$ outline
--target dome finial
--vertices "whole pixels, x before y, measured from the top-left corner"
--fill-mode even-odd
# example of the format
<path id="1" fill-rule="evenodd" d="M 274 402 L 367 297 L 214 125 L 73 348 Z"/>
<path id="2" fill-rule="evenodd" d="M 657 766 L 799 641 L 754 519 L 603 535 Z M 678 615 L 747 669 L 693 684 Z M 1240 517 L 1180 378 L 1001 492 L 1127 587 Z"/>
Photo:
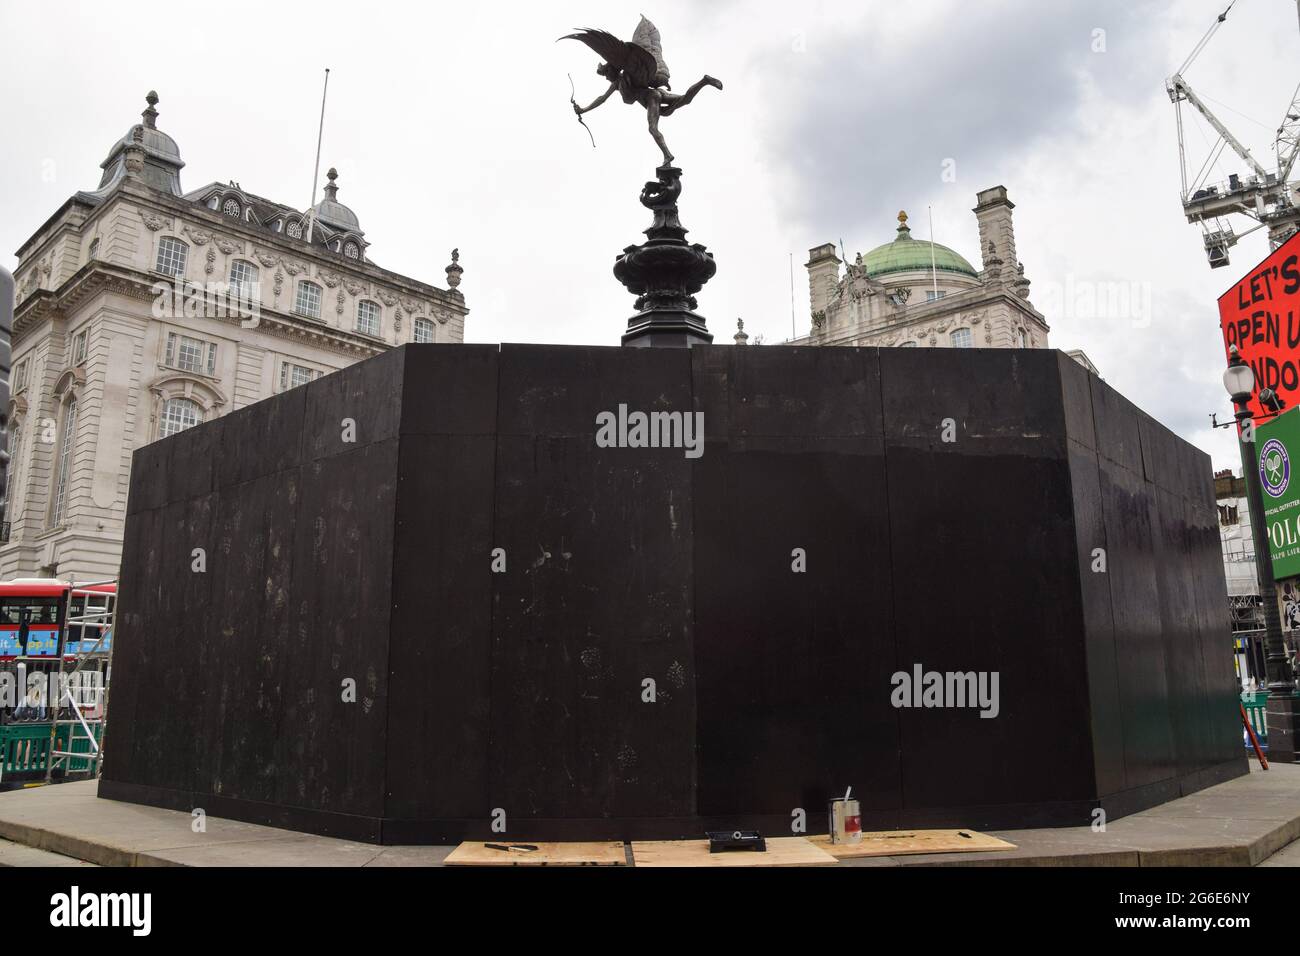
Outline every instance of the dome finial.
<path id="1" fill-rule="evenodd" d="M 737 317 L 737 331 L 733 337 L 736 345 L 747 345 L 749 336 L 744 330 L 744 325 L 743 318 Z"/>
<path id="2" fill-rule="evenodd" d="M 328 199 L 335 202 L 338 189 L 336 182 L 338 175 L 337 168 L 331 167 L 327 172 L 328 183 L 325 188 L 325 192 Z"/>
<path id="3" fill-rule="evenodd" d="M 146 96 L 147 108 L 142 113 L 145 126 L 151 129 L 156 128 L 156 120 L 158 112 L 155 108 L 159 100 L 158 94 L 154 90 L 150 90 Z"/>
<path id="4" fill-rule="evenodd" d="M 905 211 L 900 210 L 897 218 L 899 222 L 898 231 L 900 238 L 910 238 L 910 229 L 907 224 L 908 216 Z"/>

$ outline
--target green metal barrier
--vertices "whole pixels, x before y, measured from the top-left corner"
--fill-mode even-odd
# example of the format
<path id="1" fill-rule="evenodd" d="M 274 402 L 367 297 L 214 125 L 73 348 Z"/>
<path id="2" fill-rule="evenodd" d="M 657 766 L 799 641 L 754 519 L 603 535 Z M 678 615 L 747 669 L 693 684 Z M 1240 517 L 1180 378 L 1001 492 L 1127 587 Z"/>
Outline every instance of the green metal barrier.
<path id="1" fill-rule="evenodd" d="M 50 725 L 43 722 L 0 725 L 0 772 L 5 780 L 13 775 L 43 773 L 46 767 L 50 741 Z"/>
<path id="2" fill-rule="evenodd" d="M 0 724 L 0 781 L 14 778 L 43 776 L 48 763 L 50 748 L 50 722 Z M 65 724 L 59 727 L 55 740 L 55 750 L 87 755 L 67 758 L 59 769 L 63 773 L 87 772 L 92 769 L 94 753 L 84 728 Z M 102 725 L 91 725 L 97 742 L 102 735 Z"/>
<path id="3" fill-rule="evenodd" d="M 1244 691 L 1241 695 L 1241 701 L 1246 711 L 1247 717 L 1262 747 L 1267 748 L 1267 734 L 1266 703 L 1269 695 L 1267 691 L 1259 691 L 1252 693 Z M 1243 737 L 1246 747 L 1250 747 L 1250 741 L 1243 728 Z"/>

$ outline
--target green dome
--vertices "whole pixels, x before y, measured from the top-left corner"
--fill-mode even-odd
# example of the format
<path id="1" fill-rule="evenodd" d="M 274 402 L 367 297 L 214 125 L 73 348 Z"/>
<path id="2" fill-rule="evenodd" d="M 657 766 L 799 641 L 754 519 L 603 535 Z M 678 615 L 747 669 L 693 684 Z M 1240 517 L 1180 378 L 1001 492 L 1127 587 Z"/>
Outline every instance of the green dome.
<path id="1" fill-rule="evenodd" d="M 933 266 L 936 270 L 956 273 L 977 278 L 979 273 L 960 255 L 946 246 L 912 238 L 906 222 L 906 213 L 899 213 L 898 236 L 893 242 L 880 246 L 861 257 L 861 265 L 868 276 L 875 278 L 885 274 L 912 271 L 930 271 Z"/>

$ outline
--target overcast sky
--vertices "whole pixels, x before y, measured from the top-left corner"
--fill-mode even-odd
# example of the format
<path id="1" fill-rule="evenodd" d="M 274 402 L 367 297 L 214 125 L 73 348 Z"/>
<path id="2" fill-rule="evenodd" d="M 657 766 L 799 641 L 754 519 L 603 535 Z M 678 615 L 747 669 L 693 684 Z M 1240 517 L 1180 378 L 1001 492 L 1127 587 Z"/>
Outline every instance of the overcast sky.
<path id="1" fill-rule="evenodd" d="M 749 332 L 775 344 L 791 336 L 790 256 L 795 264 L 795 331 L 809 327 L 805 262 L 810 246 L 842 240 L 850 256 L 892 239 L 898 210 L 908 209 L 917 238 L 927 237 L 926 206 L 933 206 L 935 238 L 980 265 L 973 201 L 977 190 L 1004 183 L 1016 205 L 1017 242 L 1035 304 L 1048 315 L 1053 348 L 1083 348 L 1113 386 L 1214 457 L 1216 467 L 1240 467 L 1232 437 L 1208 428 L 1208 413 L 1226 410 L 1215 299 L 1268 251 L 1262 231 L 1242 240 L 1225 270 L 1206 267 L 1199 230 L 1182 219 L 1174 113 L 1163 86 L 1228 0 L 997 0 L 682 2 L 430 3 L 174 3 L 13 3 L 0 5 L 0 34 L 8 39 L 0 74 L 12 115 L 0 160 L 0 243 L 10 256 L 75 190 L 95 188 L 107 150 L 139 117 L 149 88 L 161 95 L 159 124 L 182 148 L 184 189 L 233 178 L 253 193 L 305 209 L 310 197 L 323 69 L 332 68 L 321 165 L 339 167 L 340 200 L 357 212 L 377 264 L 442 286 L 451 247 L 461 248 L 470 341 L 617 344 L 633 301 L 610 274 L 614 256 L 649 224 L 636 195 L 660 160 L 640 110 L 613 98 L 587 118 L 597 149 L 571 114 L 569 73 L 584 104 L 605 88 L 586 46 L 553 40 L 576 26 L 599 27 L 629 38 L 642 11 L 659 26 L 676 91 L 707 71 L 725 83 L 662 124 L 684 174 L 682 221 L 717 256 L 718 273 L 699 299 L 714 335 L 728 341 L 741 315 Z M 1241 0 L 1186 78 L 1268 167 L 1275 130 L 1300 76 L 1300 34 L 1294 0 Z M 1195 122 L 1188 129 L 1190 160 L 1198 168 L 1214 135 Z M 1229 153 L 1211 180 L 1243 170 Z M 1122 298 L 1092 305 L 1097 291 Z"/>

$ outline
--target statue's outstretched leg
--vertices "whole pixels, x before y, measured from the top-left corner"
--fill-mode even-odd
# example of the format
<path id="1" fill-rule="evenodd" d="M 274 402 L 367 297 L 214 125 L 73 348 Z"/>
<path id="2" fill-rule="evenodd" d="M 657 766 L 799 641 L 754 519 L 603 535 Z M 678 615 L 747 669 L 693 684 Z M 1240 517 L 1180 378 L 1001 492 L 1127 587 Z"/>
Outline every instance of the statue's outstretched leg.
<path id="1" fill-rule="evenodd" d="M 720 90 L 724 87 L 721 82 L 715 78 L 706 75 L 681 94 L 675 94 L 661 91 L 660 96 L 663 106 L 661 110 L 661 115 L 669 115 L 677 109 L 690 103 L 701 89 L 707 86 L 712 86 Z"/>
<path id="2" fill-rule="evenodd" d="M 648 125 L 651 135 L 662 151 L 664 158 L 663 166 L 670 166 L 675 158 L 668 148 L 665 140 L 658 128 L 658 121 L 661 114 L 659 99 L 654 96 L 649 96 L 646 101 Z"/>

